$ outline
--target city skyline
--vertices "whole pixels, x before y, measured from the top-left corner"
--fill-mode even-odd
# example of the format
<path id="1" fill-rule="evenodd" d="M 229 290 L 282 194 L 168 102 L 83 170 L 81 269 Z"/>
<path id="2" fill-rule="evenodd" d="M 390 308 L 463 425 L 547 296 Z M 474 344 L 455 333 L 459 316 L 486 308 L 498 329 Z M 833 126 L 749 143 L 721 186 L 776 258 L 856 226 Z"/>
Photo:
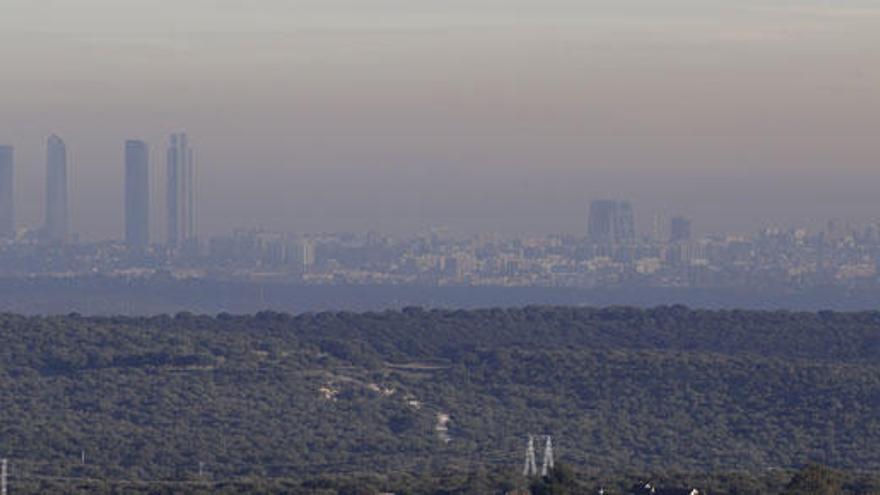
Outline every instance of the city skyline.
<path id="1" fill-rule="evenodd" d="M 357 494 L 880 495 L 880 400 L 880 0 L 39 0 L 2 0 L 0 12 L 0 348 L 0 493 L 199 493 Z"/>
<path id="2" fill-rule="evenodd" d="M 410 234 L 437 228 L 447 228 L 468 234 L 487 232 L 516 235 L 540 235 L 563 234 L 594 236 L 591 232 L 595 222 L 604 223 L 604 236 L 617 236 L 618 240 L 634 237 L 637 230 L 642 236 L 650 234 L 656 237 L 658 220 L 670 229 L 689 233 L 699 213 L 682 208 L 653 210 L 630 197 L 623 199 L 594 199 L 585 199 L 580 209 L 586 209 L 586 216 L 582 218 L 577 211 L 562 212 L 570 224 L 580 223 L 580 228 L 561 230 L 515 228 L 475 230 L 425 221 L 417 223 L 415 228 L 382 230 L 366 226 L 347 230 L 343 228 L 286 228 L 260 218 L 237 224 L 227 224 L 222 228 L 206 229 L 204 239 L 237 229 L 260 228 L 290 232 L 385 232 L 393 234 Z M 146 219 L 162 218 L 162 221 L 146 220 L 146 238 L 181 248 L 190 240 L 197 240 L 195 212 L 198 208 L 193 157 L 187 134 L 176 132 L 168 135 L 164 140 L 167 144 L 163 177 L 161 168 L 149 172 L 154 166 L 147 156 L 145 183 L 146 202 Z M 18 218 L 18 204 L 25 195 L 16 189 L 20 183 L 16 176 L 21 167 L 15 164 L 16 146 L 5 145 L 3 163 L 11 163 L 4 173 L 11 174 L 13 187 L 8 196 L 14 198 L 15 205 L 5 214 L 7 223 L 51 241 L 69 240 L 74 236 L 90 241 L 110 239 L 128 239 L 128 207 L 123 209 L 122 231 L 111 227 L 109 235 L 91 236 L 70 229 L 71 222 L 67 151 L 67 143 L 53 132 L 45 140 L 46 166 L 45 186 L 41 200 L 44 204 L 42 221 L 27 222 Z M 877 214 L 864 216 L 827 214 L 821 217 L 789 219 L 772 211 L 762 213 L 760 221 L 745 229 L 726 230 L 715 224 L 697 221 L 701 233 L 708 235 L 744 235 L 768 227 L 823 229 L 829 219 L 859 224 L 880 223 L 880 208 Z M 127 152 L 123 158 L 126 172 L 121 190 L 124 203 L 128 194 Z M 297 220 L 296 216 L 279 210 L 280 215 Z M 608 210 L 596 217 L 594 210 Z M 633 214 L 636 204 L 642 215 Z M 145 141 L 127 141 L 140 143 L 149 148 Z M 73 200 L 79 191 L 73 190 Z M 598 198 L 609 198 L 606 193 Z M 676 221 L 685 221 L 675 226 Z"/>
<path id="3" fill-rule="evenodd" d="M 345 0 L 268 1 L 245 6 L 239 2 L 166 1 L 83 0 L 74 4 L 12 0 L 0 23 L 0 55 L 18 69 L 6 74 L 1 101 L 0 142 L 16 145 L 17 180 L 21 193 L 17 217 L 24 226 L 43 221 L 44 137 L 53 132 L 65 137 L 77 176 L 70 178 L 76 229 L 86 239 L 116 236 L 122 214 L 104 207 L 101 201 L 121 202 L 118 144 L 134 135 L 158 147 L 168 134 L 181 128 L 198 137 L 198 161 L 209 166 L 196 185 L 200 232 L 209 235 L 236 226 L 263 226 L 285 230 L 373 230 L 407 232 L 439 224 L 470 231 L 537 232 L 581 230 L 583 218 L 571 214 L 596 197 L 627 197 L 646 211 L 692 212 L 698 224 L 712 230 L 750 232 L 771 217 L 778 223 L 820 225 L 828 216 L 867 221 L 880 213 L 880 153 L 875 136 L 880 128 L 880 74 L 876 62 L 880 38 L 880 9 L 872 2 L 800 0 L 771 5 L 755 0 L 736 2 L 569 0 L 453 1 L 435 5 L 386 0 L 366 4 Z M 153 175 L 154 238 L 165 236 L 162 169 Z"/>
<path id="4" fill-rule="evenodd" d="M 503 288 L 560 288 L 623 291 L 697 289 L 714 291 L 769 290 L 781 296 L 790 292 L 812 291 L 839 297 L 847 290 L 873 290 L 880 286 L 880 223 L 861 226 L 833 220 L 817 233 L 800 228 L 768 228 L 748 236 L 694 236 L 690 219 L 679 215 L 649 232 L 632 232 L 627 224 L 634 211 L 626 200 L 595 200 L 590 213 L 593 232 L 583 235 L 557 235 L 516 237 L 482 234 L 470 236 L 439 230 L 408 236 L 392 236 L 377 232 L 361 234 L 347 232 L 299 234 L 257 229 L 239 229 L 183 249 L 161 242 L 147 245 L 141 240 L 127 238 L 127 250 L 119 242 L 52 244 L 25 237 L 18 242 L 0 242 L 0 275 L 8 280 L 32 280 L 41 283 L 59 279 L 88 283 L 99 280 L 162 282 L 182 279 L 208 282 L 277 283 L 301 287 L 324 286 Z M 139 141 L 127 142 L 129 170 L 145 171 L 146 146 Z M 146 227 L 144 221 L 133 221 L 126 227 Z M 136 192 L 130 197 L 143 199 L 146 195 Z M 147 208 L 126 208 L 135 214 Z M 132 183 L 146 184 L 143 176 Z"/>
<path id="5" fill-rule="evenodd" d="M 14 146 L 0 144 L 0 232 L 3 237 L 13 238 L 23 231 L 51 243 L 63 243 L 79 237 L 71 231 L 70 224 L 67 145 L 59 135 L 52 133 L 45 139 L 46 166 L 45 185 L 42 196 L 44 205 L 42 222 L 31 224 L 20 223 L 16 217 L 17 203 L 22 195 L 17 190 Z M 166 157 L 166 175 L 165 200 L 161 205 L 166 214 L 166 234 L 162 241 L 176 249 L 196 240 L 193 156 L 186 133 L 173 133 L 169 136 Z M 140 140 L 126 139 L 124 143 L 123 163 L 124 177 L 122 185 L 123 201 L 121 238 L 129 247 L 143 248 L 150 244 L 150 209 L 154 206 L 151 201 L 149 144 Z M 120 234 L 109 237 L 119 239 Z"/>

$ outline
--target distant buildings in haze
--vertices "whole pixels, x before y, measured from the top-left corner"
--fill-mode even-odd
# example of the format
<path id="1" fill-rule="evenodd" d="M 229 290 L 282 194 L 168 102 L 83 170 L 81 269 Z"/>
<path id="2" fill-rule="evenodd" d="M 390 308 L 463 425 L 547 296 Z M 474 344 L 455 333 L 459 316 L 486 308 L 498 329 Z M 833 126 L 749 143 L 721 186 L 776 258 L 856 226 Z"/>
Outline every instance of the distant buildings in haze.
<path id="1" fill-rule="evenodd" d="M 350 233 L 296 234 L 263 230 L 239 230 L 230 235 L 214 236 L 202 247 L 196 237 L 193 152 L 186 134 L 171 134 L 166 150 L 167 194 L 162 205 L 168 221 L 167 245 L 150 244 L 151 172 L 149 144 L 136 139 L 124 142 L 124 235 L 126 249 L 114 242 L 79 243 L 70 235 L 68 201 L 68 155 L 64 140 L 53 134 L 46 139 L 46 175 L 45 222 L 40 230 L 16 232 L 14 205 L 14 148 L 0 145 L 0 239 L 0 277 L 70 276 L 104 274 L 115 277 L 163 276 L 233 280 L 273 280 L 322 285 L 379 284 L 403 285 L 539 287 L 720 287 L 786 287 L 797 288 L 835 286 L 880 288 L 880 224 L 870 224 L 860 231 L 848 222 L 832 221 L 823 231 L 813 234 L 806 229 L 765 228 L 756 235 L 707 235 L 695 238 L 690 219 L 681 215 L 661 222 L 661 215 L 655 215 L 653 233 L 637 237 L 633 204 L 627 200 L 606 199 L 590 202 L 586 235 L 560 235 L 514 238 L 485 235 L 463 237 L 437 231 L 399 239 L 375 233 L 362 235 Z"/>
<path id="2" fill-rule="evenodd" d="M 43 235 L 49 242 L 65 242 L 69 236 L 69 215 L 67 165 L 67 152 L 65 143 L 61 138 L 54 134 L 47 139 L 46 197 L 45 198 L 46 204 Z"/>
<path id="3" fill-rule="evenodd" d="M 609 200 L 596 200 L 591 203 L 589 213 L 587 233 L 590 241 L 599 244 L 618 244 L 636 241 L 636 234 L 633 208 L 629 201 Z"/>
<path id="4" fill-rule="evenodd" d="M 172 250 L 197 248 L 194 189 L 195 185 L 193 154 L 186 133 L 175 133 L 170 135 L 167 151 L 167 182 L 166 186 L 167 244 Z M 146 248 L 150 243 L 150 180 L 149 147 L 143 140 L 127 140 L 124 147 L 124 237 L 126 245 L 136 248 Z M 46 140 L 45 216 L 42 228 L 37 233 L 40 239 L 53 243 L 63 243 L 71 238 L 68 186 L 68 156 L 65 141 L 53 133 Z M 14 187 L 14 147 L 3 145 L 0 149 L 0 238 L 16 238 Z"/>
<path id="5" fill-rule="evenodd" d="M 193 152 L 187 134 L 181 132 L 169 135 L 166 151 L 165 199 L 166 245 L 170 253 L 197 254 L 200 248 L 196 232 L 195 175 Z M 124 239 L 127 246 L 134 248 L 150 247 L 150 175 L 149 145 L 141 140 L 129 140 L 125 142 L 124 217 Z M 45 218 L 40 238 L 53 243 L 64 242 L 71 238 L 68 190 L 68 156 L 65 141 L 53 133 L 47 139 L 46 149 Z M 629 200 L 602 199 L 590 202 L 586 241 L 593 246 L 594 252 L 606 256 L 619 247 L 630 248 L 638 242 L 633 205 Z M 14 155 L 12 146 L 0 146 L 0 237 L 11 238 L 16 237 L 14 198 Z M 662 239 L 675 243 L 686 243 L 692 239 L 691 220 L 678 215 L 669 222 L 669 236 Z M 296 257 L 302 265 L 307 267 L 315 263 L 314 246 L 308 243 L 300 245 Z M 661 240 L 659 224 L 656 219 L 653 240 Z"/>
<path id="6" fill-rule="evenodd" d="M 197 242 L 195 231 L 194 185 L 193 153 L 186 134 L 175 133 L 170 136 L 166 155 L 167 159 L 166 194 L 167 246 L 174 250 L 191 246 Z M 149 244 L 149 167 L 149 149 L 145 142 L 137 140 L 128 140 L 125 145 L 125 241 L 128 246 L 136 248 L 146 248 Z"/>
<path id="7" fill-rule="evenodd" d="M 0 237 L 9 238 L 14 237 L 15 233 L 14 192 L 14 151 L 12 146 L 0 146 Z"/>
<path id="8" fill-rule="evenodd" d="M 183 133 L 171 134 L 167 154 L 167 242 L 169 247 L 174 248 L 187 247 L 195 241 L 194 183 L 193 154 L 190 148 L 187 135 Z"/>
<path id="9" fill-rule="evenodd" d="M 631 201 L 602 199 L 590 202 L 587 230 L 587 240 L 593 244 L 610 245 L 616 245 L 631 244 L 637 241 L 634 210 Z M 682 216 L 674 216 L 669 223 L 669 242 L 686 242 L 692 240 L 692 223 L 689 218 Z M 655 218 L 654 240 L 661 240 L 661 236 L 658 222 L 659 216 Z"/>
<path id="10" fill-rule="evenodd" d="M 670 223 L 670 242 L 681 242 L 690 241 L 692 236 L 692 227 L 691 222 L 688 218 L 681 216 L 673 217 Z"/>
<path id="11" fill-rule="evenodd" d="M 137 140 L 128 140 L 125 144 L 125 239 L 127 247 L 140 249 L 148 247 L 149 242 L 149 149 L 145 142 Z"/>

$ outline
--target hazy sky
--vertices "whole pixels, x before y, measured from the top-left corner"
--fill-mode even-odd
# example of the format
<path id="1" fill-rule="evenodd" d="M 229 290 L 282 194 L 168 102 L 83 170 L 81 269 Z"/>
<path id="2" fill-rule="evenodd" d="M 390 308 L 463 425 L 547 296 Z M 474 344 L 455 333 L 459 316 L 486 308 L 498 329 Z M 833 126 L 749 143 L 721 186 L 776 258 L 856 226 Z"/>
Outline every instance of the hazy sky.
<path id="1" fill-rule="evenodd" d="M 652 211 L 691 214 L 699 232 L 746 231 L 771 222 L 816 223 L 832 216 L 880 221 L 880 4 L 874 1 L 651 0 L 0 0 L 0 142 L 16 145 L 19 224 L 37 225 L 43 216 L 44 137 L 56 131 L 69 146 L 73 229 L 90 238 L 122 236 L 122 140 L 136 137 L 152 143 L 155 234 L 161 232 L 165 135 L 187 130 L 197 151 L 199 221 L 201 234 L 258 226 L 297 231 L 352 229 L 410 231 L 441 224 L 455 229 L 512 232 L 583 232 L 588 201 L 600 197 L 632 197 L 642 224 L 650 223 Z"/>

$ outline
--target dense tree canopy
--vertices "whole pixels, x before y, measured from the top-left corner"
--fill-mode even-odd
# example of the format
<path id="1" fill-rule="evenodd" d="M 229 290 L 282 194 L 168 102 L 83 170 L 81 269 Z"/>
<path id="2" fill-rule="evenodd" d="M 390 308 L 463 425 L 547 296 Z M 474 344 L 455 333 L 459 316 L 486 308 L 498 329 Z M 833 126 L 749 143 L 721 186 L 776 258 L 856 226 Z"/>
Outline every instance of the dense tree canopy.
<path id="1" fill-rule="evenodd" d="M 726 489 L 740 485 L 740 493 L 766 493 L 769 485 L 781 491 L 793 470 L 807 463 L 823 463 L 849 474 L 880 467 L 880 313 L 698 311 L 676 306 L 652 309 L 544 307 L 466 311 L 408 309 L 375 313 L 330 312 L 298 315 L 264 312 L 250 316 L 177 314 L 145 318 L 64 316 L 48 317 L 0 316 L 0 455 L 10 457 L 20 483 L 46 483 L 53 479 L 154 481 L 211 485 L 211 491 L 235 493 L 248 478 L 283 493 L 309 479 L 311 493 L 336 493 L 339 478 L 353 480 L 348 493 L 416 486 L 422 476 L 441 487 L 479 486 L 493 490 L 523 488 L 531 482 L 520 477 L 526 434 L 553 434 L 560 460 L 571 468 L 579 486 L 629 487 L 640 476 L 665 476 L 670 483 Z M 872 493 L 872 477 L 854 474 L 838 481 L 853 493 Z M 566 478 L 532 484 L 541 493 L 566 493 Z M 789 493 L 809 493 L 800 484 L 792 484 Z"/>

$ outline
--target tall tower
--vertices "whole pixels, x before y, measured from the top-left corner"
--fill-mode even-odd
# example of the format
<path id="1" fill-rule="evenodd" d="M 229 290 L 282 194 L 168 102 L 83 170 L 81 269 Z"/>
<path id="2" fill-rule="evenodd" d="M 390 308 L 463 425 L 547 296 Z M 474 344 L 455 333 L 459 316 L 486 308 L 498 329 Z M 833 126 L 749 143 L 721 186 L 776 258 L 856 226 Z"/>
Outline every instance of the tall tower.
<path id="1" fill-rule="evenodd" d="M 167 242 L 169 247 L 177 248 L 195 239 L 194 184 L 193 155 L 189 145 L 187 135 L 183 133 L 171 134 L 167 154 Z"/>
<path id="2" fill-rule="evenodd" d="M 692 231 L 691 222 L 689 219 L 681 216 L 677 216 L 672 219 L 670 225 L 670 242 L 681 242 L 690 240 Z"/>
<path id="3" fill-rule="evenodd" d="M 147 144 L 142 141 L 130 140 L 125 142 L 125 243 L 132 248 L 146 248 L 149 243 L 149 152 Z"/>
<path id="4" fill-rule="evenodd" d="M 67 163 L 67 156 L 65 142 L 53 133 L 47 140 L 46 204 L 44 230 L 44 234 L 47 240 L 54 242 L 63 242 L 68 238 L 69 230 Z"/>
<path id="5" fill-rule="evenodd" d="M 615 221 L 614 240 L 618 243 L 624 243 L 636 241 L 635 219 L 632 204 L 628 201 L 618 201 Z"/>
<path id="6" fill-rule="evenodd" d="M 631 203 L 627 201 L 607 200 L 599 200 L 591 202 L 588 225 L 588 237 L 593 242 L 602 244 L 623 243 L 634 241 L 636 237 L 634 215 Z"/>
<path id="7" fill-rule="evenodd" d="M 14 151 L 12 146 L 0 146 L 0 237 L 9 238 L 14 237 L 15 233 L 14 198 Z"/>

